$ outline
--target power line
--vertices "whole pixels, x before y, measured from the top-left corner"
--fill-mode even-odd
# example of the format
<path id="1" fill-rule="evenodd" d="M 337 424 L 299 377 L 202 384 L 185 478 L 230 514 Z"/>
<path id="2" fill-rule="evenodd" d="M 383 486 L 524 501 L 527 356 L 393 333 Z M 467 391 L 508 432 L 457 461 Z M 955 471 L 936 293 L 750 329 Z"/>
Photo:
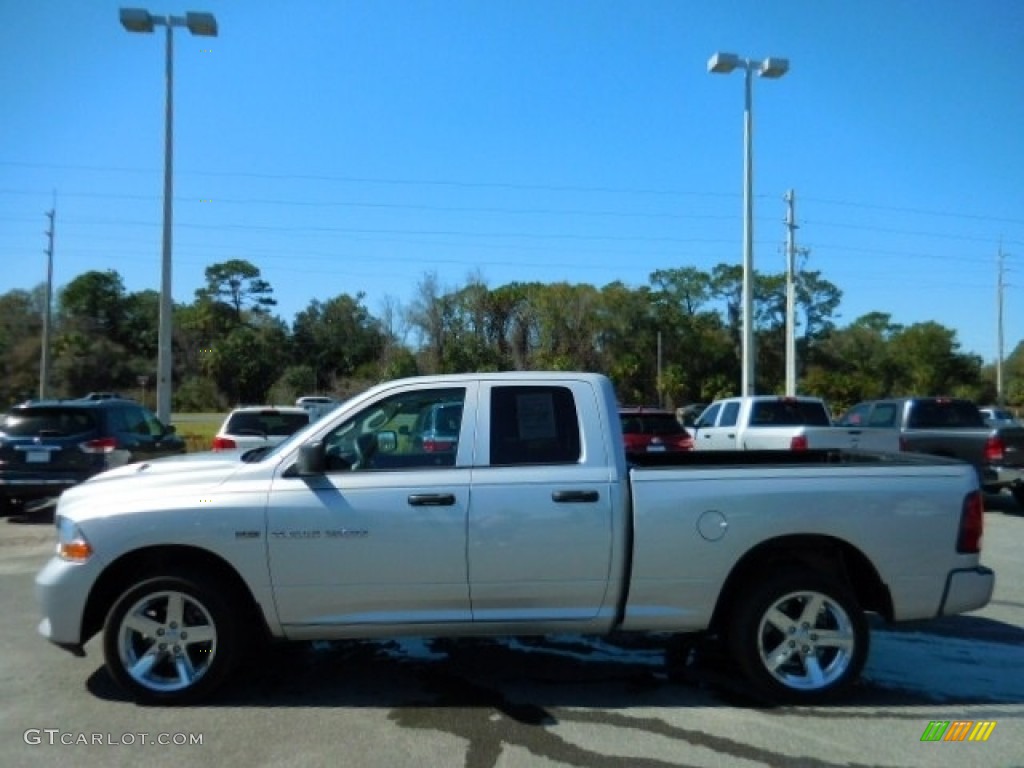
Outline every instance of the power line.
<path id="1" fill-rule="evenodd" d="M 216 178 L 246 178 L 272 180 L 321 181 L 399 186 L 441 186 L 457 188 L 483 188 L 534 191 L 612 193 L 663 196 L 738 198 L 738 193 L 683 190 L 574 185 L 541 184 L 441 179 L 412 179 L 365 177 L 322 174 L 269 173 L 221 171 L 194 171 L 180 170 L 176 175 Z M 894 212 L 941 217 L 1024 225 L 1024 219 L 967 213 L 957 210 L 932 210 L 910 207 L 891 206 L 810 196 L 803 199 L 808 202 L 887 212 Z M 38 163 L 20 161 L 0 160 L 0 166 L 84 171 L 108 173 L 113 172 L 153 175 L 163 172 L 155 168 L 146 169 L 108 166 Z M 757 194 L 758 199 L 774 199 L 775 195 Z"/>

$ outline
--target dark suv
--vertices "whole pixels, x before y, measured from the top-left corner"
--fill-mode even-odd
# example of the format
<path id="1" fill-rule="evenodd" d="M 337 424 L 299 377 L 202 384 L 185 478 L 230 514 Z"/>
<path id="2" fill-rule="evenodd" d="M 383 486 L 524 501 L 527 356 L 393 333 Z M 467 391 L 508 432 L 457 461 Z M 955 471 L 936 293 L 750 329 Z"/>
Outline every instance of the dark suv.
<path id="1" fill-rule="evenodd" d="M 115 398 L 108 399 L 32 401 L 12 407 L 0 420 L 0 506 L 12 499 L 26 501 L 57 495 L 67 488 L 103 471 L 129 463 L 185 452 L 185 444 L 172 427 L 166 427 L 148 410 L 132 400 Z"/>
<path id="2" fill-rule="evenodd" d="M 657 408 L 641 407 L 620 407 L 619 414 L 621 421 L 626 453 L 665 452 L 689 451 L 693 449 L 693 440 L 687 431 L 677 419 L 673 412 Z"/>

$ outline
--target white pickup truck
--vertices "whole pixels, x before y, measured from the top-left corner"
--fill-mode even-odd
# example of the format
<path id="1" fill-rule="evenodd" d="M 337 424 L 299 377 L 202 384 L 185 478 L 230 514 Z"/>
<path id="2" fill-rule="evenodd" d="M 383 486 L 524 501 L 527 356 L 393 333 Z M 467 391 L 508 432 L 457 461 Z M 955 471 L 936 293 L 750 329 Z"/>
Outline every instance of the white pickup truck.
<path id="1" fill-rule="evenodd" d="M 819 397 L 758 395 L 717 400 L 706 408 L 690 431 L 694 439 L 694 450 L 856 450 L 876 452 L 900 452 L 898 436 L 855 426 L 834 427 L 827 405 Z"/>
<path id="2" fill-rule="evenodd" d="M 208 453 L 130 465 L 94 477 L 61 495 L 56 512 L 58 551 L 35 579 L 43 636 L 78 655 L 97 632 L 113 678 L 139 701 L 174 703 L 198 700 L 220 684 L 242 653 L 263 636 L 282 640 L 638 631 L 706 635 L 723 641 L 751 687 L 774 700 L 804 702 L 835 696 L 857 677 L 868 653 L 868 611 L 893 621 L 929 618 L 981 608 L 991 597 L 995 575 L 979 563 L 984 510 L 976 474 L 969 465 L 934 457 L 800 452 L 651 454 L 627 460 L 611 382 L 597 374 L 522 372 L 415 378 L 382 384 L 352 399 L 276 447 L 233 457 Z M 423 414 L 440 408 L 457 413 L 458 422 L 444 441 L 422 439 Z"/>

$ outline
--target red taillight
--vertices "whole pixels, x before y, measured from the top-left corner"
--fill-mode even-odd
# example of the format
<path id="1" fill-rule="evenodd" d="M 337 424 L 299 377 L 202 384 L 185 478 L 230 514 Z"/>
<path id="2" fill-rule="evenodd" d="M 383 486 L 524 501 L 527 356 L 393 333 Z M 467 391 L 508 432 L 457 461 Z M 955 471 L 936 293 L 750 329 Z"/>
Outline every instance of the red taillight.
<path id="1" fill-rule="evenodd" d="M 985 461 L 988 463 L 1002 462 L 1004 460 L 1005 444 L 1001 437 L 993 435 L 987 439 L 985 447 Z"/>
<path id="2" fill-rule="evenodd" d="M 906 452 L 910 450 L 909 443 L 905 436 L 900 436 L 899 441 L 899 450 L 902 452 Z"/>
<path id="3" fill-rule="evenodd" d="M 104 454 L 111 453 L 115 450 L 117 446 L 115 438 L 100 438 L 81 443 L 78 447 L 84 452 L 90 454 Z"/>
<path id="4" fill-rule="evenodd" d="M 804 451 L 808 450 L 808 441 L 806 435 L 798 435 L 791 438 L 790 449 L 794 451 Z"/>
<path id="5" fill-rule="evenodd" d="M 212 450 L 214 451 L 233 450 L 237 448 L 235 441 L 229 438 L 228 438 L 218 436 L 214 438 L 212 445 Z"/>
<path id="6" fill-rule="evenodd" d="M 454 448 L 455 442 L 451 440 L 443 440 L 428 438 L 423 440 L 423 450 L 430 453 L 451 451 Z"/>
<path id="7" fill-rule="evenodd" d="M 965 497 L 963 504 L 957 543 L 957 552 L 965 554 L 976 554 L 980 552 L 983 530 L 984 512 L 983 497 L 981 491 L 974 491 Z"/>

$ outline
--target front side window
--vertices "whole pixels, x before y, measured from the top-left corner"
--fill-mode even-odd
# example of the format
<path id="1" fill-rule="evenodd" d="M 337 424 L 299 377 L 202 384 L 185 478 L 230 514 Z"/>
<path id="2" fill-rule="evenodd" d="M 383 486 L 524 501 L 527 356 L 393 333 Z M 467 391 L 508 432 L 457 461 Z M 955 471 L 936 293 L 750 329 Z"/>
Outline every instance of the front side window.
<path id="1" fill-rule="evenodd" d="M 556 464 L 577 463 L 581 457 L 581 440 L 576 408 L 571 389 L 559 386 L 497 386 L 491 392 L 490 429 L 490 465 L 505 466 L 532 464 Z"/>
<path id="2" fill-rule="evenodd" d="M 324 439 L 327 472 L 416 469 L 454 466 L 461 433 L 465 388 L 444 388 L 407 391 L 376 401 L 332 430 Z"/>
<path id="3" fill-rule="evenodd" d="M 837 425 L 847 427 L 861 427 L 867 425 L 868 421 L 868 417 L 872 407 L 872 403 L 862 403 L 850 409 L 841 419 Z"/>
<path id="4" fill-rule="evenodd" d="M 719 426 L 726 427 L 736 426 L 739 411 L 740 403 L 735 401 L 726 403 L 722 413 L 721 421 Z"/>

